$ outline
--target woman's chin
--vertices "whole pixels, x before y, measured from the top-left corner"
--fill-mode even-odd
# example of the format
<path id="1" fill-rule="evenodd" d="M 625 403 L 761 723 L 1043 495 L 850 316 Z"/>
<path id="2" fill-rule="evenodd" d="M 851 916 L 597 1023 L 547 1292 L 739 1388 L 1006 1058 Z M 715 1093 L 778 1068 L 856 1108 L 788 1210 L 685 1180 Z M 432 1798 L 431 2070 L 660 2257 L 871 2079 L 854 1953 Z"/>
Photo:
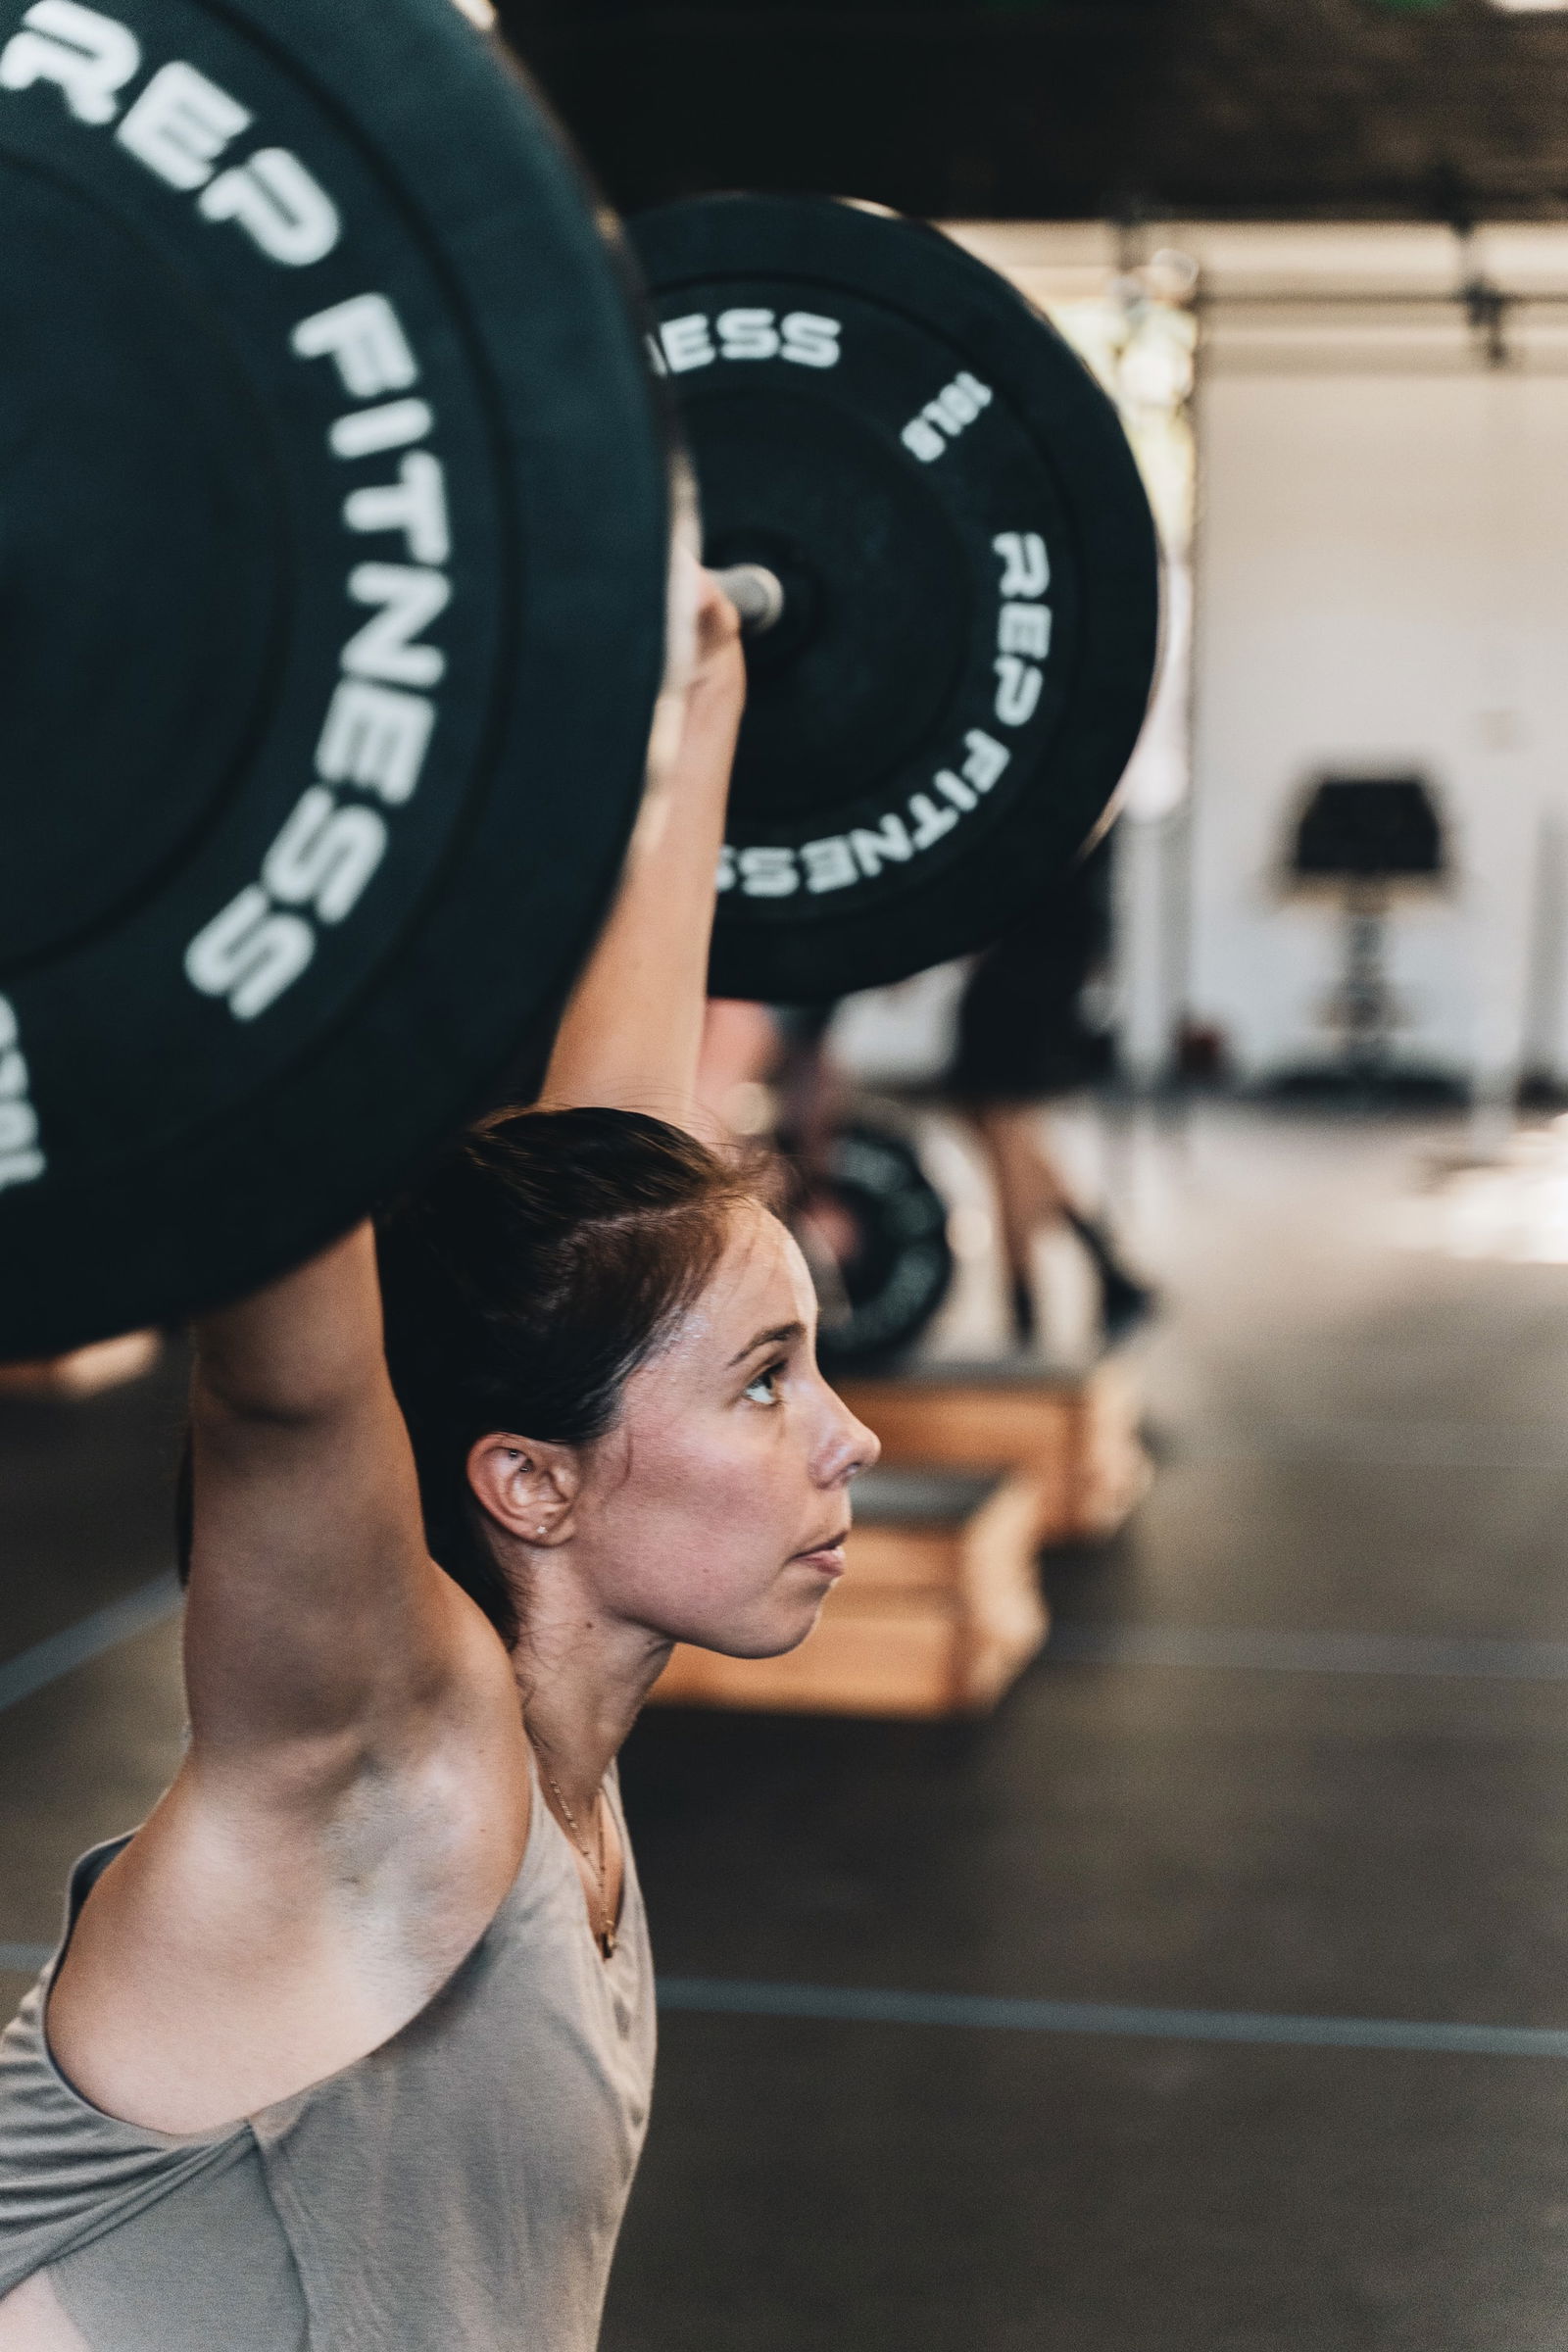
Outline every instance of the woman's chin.
<path id="1" fill-rule="evenodd" d="M 815 1631 L 824 1603 L 843 1574 L 841 1550 L 821 1555 L 801 1555 L 788 1560 L 764 1591 L 735 1595 L 732 1602 L 712 1593 L 702 1595 L 702 1605 L 687 1613 L 675 1592 L 663 1596 L 658 1617 L 642 1620 L 665 1639 L 738 1659 L 762 1659 L 786 1655 L 800 1646 Z"/>
<path id="2" fill-rule="evenodd" d="M 816 1628 L 827 1592 L 818 1592 L 806 1600 L 794 1599 L 787 1610 L 778 1606 L 768 1612 L 767 1623 L 749 1622 L 709 1628 L 680 1637 L 693 1645 L 740 1659 L 762 1659 L 786 1655 L 801 1646 Z"/>

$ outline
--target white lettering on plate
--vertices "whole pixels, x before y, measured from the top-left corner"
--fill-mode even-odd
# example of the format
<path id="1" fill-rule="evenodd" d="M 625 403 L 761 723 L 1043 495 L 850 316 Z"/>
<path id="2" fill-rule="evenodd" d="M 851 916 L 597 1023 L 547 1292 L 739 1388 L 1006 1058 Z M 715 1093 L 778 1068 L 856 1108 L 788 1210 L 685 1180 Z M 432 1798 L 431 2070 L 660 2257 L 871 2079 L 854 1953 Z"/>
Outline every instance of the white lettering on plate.
<path id="1" fill-rule="evenodd" d="M 876 823 L 790 847 L 724 845 L 717 881 L 720 895 L 733 891 L 755 898 L 783 898 L 802 890 L 817 896 L 876 880 L 886 869 L 906 867 L 953 832 L 962 816 L 975 811 L 1010 764 L 1011 752 L 981 728 L 966 733 L 960 770 L 939 769 L 928 789 L 913 792 L 900 808 L 887 810 Z"/>
<path id="2" fill-rule="evenodd" d="M 1052 576 L 1046 542 L 1040 534 L 1010 532 L 998 535 L 992 545 L 1003 565 L 999 623 L 995 713 L 999 723 L 1012 730 L 1027 724 L 1039 707 L 1044 685 L 1044 665 L 1051 652 L 1053 610 L 1043 601 Z"/>
<path id="3" fill-rule="evenodd" d="M 0 1191 L 40 1179 L 47 1171 L 47 1158 L 41 1147 L 37 1114 L 30 1097 L 30 1075 L 21 1045 L 19 1022 L 10 1000 L 0 995 Z"/>
<path id="4" fill-rule="evenodd" d="M 427 403 L 410 395 L 421 370 L 402 321 L 387 295 L 373 289 L 301 318 L 288 340 L 301 363 L 328 362 L 352 409 L 327 425 L 327 447 L 350 466 L 400 452 L 393 471 L 347 488 L 340 519 L 354 543 L 344 584 L 348 601 L 369 611 L 347 637 L 309 784 L 260 863 L 260 871 L 191 939 L 182 962 L 191 985 L 246 1022 L 266 1013 L 312 962 L 319 929 L 348 919 L 382 862 L 390 838 L 384 810 L 402 807 L 414 795 L 438 715 L 429 692 L 445 678 L 446 654 L 424 634 L 450 605 L 452 537 L 442 461 L 430 444 L 437 422 Z M 33 0 L 0 53 L 0 91 L 23 105 L 54 102 L 87 131 L 109 128 L 118 149 L 215 226 L 233 226 L 269 264 L 307 271 L 338 247 L 343 229 L 337 203 L 293 150 L 267 143 L 250 106 L 182 58 L 148 63 L 139 37 L 117 18 L 71 0 Z M 42 1173 L 43 1161 L 12 1007 L 0 998 L 0 1187 Z"/>
<path id="5" fill-rule="evenodd" d="M 783 898 L 803 889 L 809 897 L 852 890 L 917 863 L 979 809 L 1010 764 L 1013 753 L 986 727 L 966 731 L 962 759 L 938 768 L 928 783 L 872 822 L 792 847 L 726 845 L 719 863 L 718 891 L 757 898 Z M 1046 542 L 1038 531 L 996 534 L 992 544 L 1001 568 L 993 718 L 997 725 L 1012 733 L 1028 724 L 1040 708 L 1053 639 L 1053 611 L 1046 599 L 1053 575 Z M 746 313 L 745 331 L 750 335 L 757 314 Z M 969 392 L 972 405 L 983 386 Z"/>
<path id="6" fill-rule="evenodd" d="M 343 501 L 342 524 L 364 556 L 367 542 L 388 539 L 393 560 L 356 561 L 346 574 L 345 596 L 370 613 L 347 638 L 316 753 L 316 774 L 262 859 L 260 873 L 204 926 L 185 951 L 185 974 L 199 993 L 223 1000 L 235 1020 L 254 1021 L 279 1001 L 312 963 L 321 927 L 342 924 L 360 904 L 384 858 L 392 837 L 383 810 L 404 807 L 416 790 L 439 713 L 431 693 L 446 676 L 446 654 L 425 635 L 451 603 L 451 531 L 442 463 L 425 444 L 437 421 L 428 403 L 409 393 L 421 371 L 402 321 L 386 295 L 372 291 L 312 315 L 294 327 L 289 346 L 301 362 L 328 362 L 342 392 L 358 405 L 326 426 L 327 447 L 349 465 L 402 451 L 395 474 L 353 487 Z"/>
<path id="7" fill-rule="evenodd" d="M 336 205 L 299 157 L 286 149 L 265 146 L 216 175 L 218 164 L 253 125 L 252 110 L 190 64 L 178 59 L 160 64 L 127 108 L 122 101 L 144 64 L 141 42 L 121 21 L 72 0 L 35 0 L 0 55 L 0 90 L 21 94 L 53 85 L 74 122 L 98 128 L 119 121 L 115 137 L 123 150 L 172 191 L 196 197 L 198 213 L 211 223 L 234 223 L 266 258 L 286 268 L 306 268 L 324 258 L 341 240 L 341 220 Z"/>
<path id="8" fill-rule="evenodd" d="M 706 313 L 687 314 L 662 322 L 651 354 L 657 372 L 676 374 L 691 372 L 723 362 L 780 361 L 815 369 L 833 368 L 842 358 L 843 321 L 825 315 L 798 310 L 781 314 L 771 308 L 743 307 L 726 310 L 714 318 Z"/>
<path id="9" fill-rule="evenodd" d="M 948 447 L 972 425 L 995 399 L 993 389 L 966 370 L 959 373 L 932 399 L 926 402 L 916 416 L 904 427 L 901 438 L 906 448 L 923 463 L 930 464 L 943 457 Z"/>

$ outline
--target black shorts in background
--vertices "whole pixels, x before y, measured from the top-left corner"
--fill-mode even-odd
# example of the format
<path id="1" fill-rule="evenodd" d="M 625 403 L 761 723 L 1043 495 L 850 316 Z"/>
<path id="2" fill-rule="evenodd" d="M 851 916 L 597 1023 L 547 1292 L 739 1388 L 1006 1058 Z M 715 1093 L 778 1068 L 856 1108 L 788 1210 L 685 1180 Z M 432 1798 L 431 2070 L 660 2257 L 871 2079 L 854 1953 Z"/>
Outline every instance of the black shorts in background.
<path id="1" fill-rule="evenodd" d="M 1085 1020 L 1083 1002 L 1086 986 L 1106 959 L 1110 933 L 1110 859 L 1108 839 L 1042 897 L 1028 914 L 976 960 L 958 1006 L 956 1048 L 943 1090 L 961 1102 L 1027 1102 L 1076 1090 L 1107 1074 L 1113 1054 L 1110 1037 Z"/>

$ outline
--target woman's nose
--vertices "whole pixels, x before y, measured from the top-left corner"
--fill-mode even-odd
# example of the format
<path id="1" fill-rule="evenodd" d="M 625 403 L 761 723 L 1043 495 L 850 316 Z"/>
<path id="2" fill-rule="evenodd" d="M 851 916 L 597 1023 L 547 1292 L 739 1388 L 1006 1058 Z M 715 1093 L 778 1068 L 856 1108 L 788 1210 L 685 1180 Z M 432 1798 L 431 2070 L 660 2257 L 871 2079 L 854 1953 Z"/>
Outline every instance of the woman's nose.
<path id="1" fill-rule="evenodd" d="M 874 1467 L 880 1456 L 882 1448 L 879 1437 L 860 1421 L 855 1419 L 854 1426 L 857 1453 L 852 1475 L 858 1475 L 862 1471 Z"/>
<path id="2" fill-rule="evenodd" d="M 881 1443 L 875 1434 L 853 1414 L 839 1399 L 835 1398 L 840 1415 L 832 1451 L 833 1466 L 829 1483 L 847 1483 L 874 1465 L 880 1456 Z"/>

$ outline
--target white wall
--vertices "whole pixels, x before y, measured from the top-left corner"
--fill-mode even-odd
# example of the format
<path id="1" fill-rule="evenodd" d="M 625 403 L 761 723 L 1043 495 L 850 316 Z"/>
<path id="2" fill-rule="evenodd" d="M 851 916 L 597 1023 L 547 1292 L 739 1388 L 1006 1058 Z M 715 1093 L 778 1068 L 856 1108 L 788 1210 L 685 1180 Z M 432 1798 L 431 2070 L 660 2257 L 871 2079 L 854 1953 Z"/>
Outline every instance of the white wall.
<path id="1" fill-rule="evenodd" d="M 1560 883 L 1552 871 L 1568 822 L 1568 382 L 1555 313 L 1515 328 L 1520 360 L 1502 373 L 1482 368 L 1454 312 L 1354 316 L 1260 309 L 1217 316 L 1200 403 L 1201 509 L 1189 1003 L 1194 1014 L 1223 1027 L 1245 1076 L 1323 1057 L 1333 1043 L 1320 1015 L 1340 953 L 1334 909 L 1282 899 L 1277 874 L 1300 792 L 1315 771 L 1427 770 L 1438 786 L 1455 856 L 1456 882 L 1440 901 L 1402 905 L 1394 917 L 1394 975 L 1407 1017 L 1400 1054 L 1501 1092 L 1521 1060 L 1568 1076 L 1568 1013 Z M 1568 284 L 1568 238 L 1556 255 Z"/>

